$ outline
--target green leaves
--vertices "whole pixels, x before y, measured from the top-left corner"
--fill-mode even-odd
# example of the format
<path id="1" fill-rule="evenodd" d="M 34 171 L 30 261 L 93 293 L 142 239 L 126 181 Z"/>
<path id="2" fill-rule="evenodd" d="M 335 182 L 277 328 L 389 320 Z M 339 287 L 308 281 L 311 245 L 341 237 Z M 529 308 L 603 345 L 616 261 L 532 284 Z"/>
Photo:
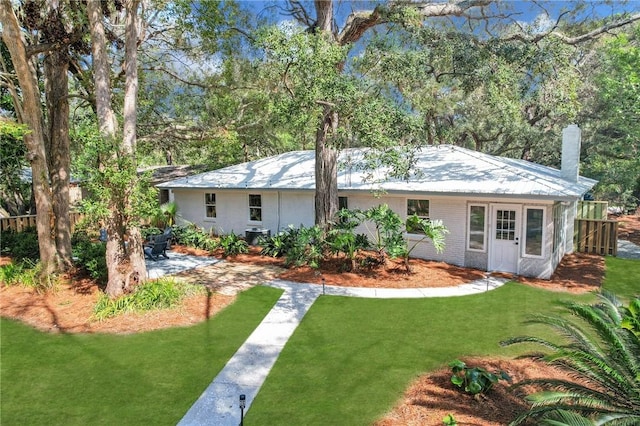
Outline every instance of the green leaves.
<path id="1" fill-rule="evenodd" d="M 452 383 L 466 392 L 474 395 L 487 392 L 500 380 L 511 381 L 510 375 L 503 371 L 492 373 L 485 369 L 480 367 L 469 367 L 463 362 L 457 359 L 449 363 L 453 374 L 451 378 Z"/>
<path id="2" fill-rule="evenodd" d="M 574 316 L 570 318 L 554 316 L 536 316 L 531 322 L 547 325 L 564 338 L 560 345 L 543 339 L 527 336 L 510 339 L 500 344 L 507 345 L 518 343 L 532 343 L 540 345 L 551 352 L 544 359 L 567 372 L 574 380 L 550 378 L 535 379 L 521 382 L 514 386 L 532 384 L 542 390 L 527 397 L 533 404 L 530 410 L 517 418 L 512 424 L 519 424 L 528 419 L 538 420 L 542 424 L 562 424 L 559 419 L 573 417 L 578 425 L 585 417 L 599 424 L 625 425 L 637 423 L 640 419 L 640 342 L 639 336 L 622 325 L 628 324 L 633 328 L 633 316 L 640 302 L 636 297 L 628 309 L 623 307 L 614 295 L 604 292 L 598 294 L 599 303 L 590 305 L 571 302 L 562 304 Z M 631 319 L 627 324 L 625 318 Z"/>

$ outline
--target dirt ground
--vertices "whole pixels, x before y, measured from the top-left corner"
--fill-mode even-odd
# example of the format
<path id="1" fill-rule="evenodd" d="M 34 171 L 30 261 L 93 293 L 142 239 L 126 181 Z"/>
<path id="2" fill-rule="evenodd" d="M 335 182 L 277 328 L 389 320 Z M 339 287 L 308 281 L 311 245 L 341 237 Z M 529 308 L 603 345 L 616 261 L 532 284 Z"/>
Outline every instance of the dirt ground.
<path id="1" fill-rule="evenodd" d="M 303 268 L 285 269 L 281 260 L 258 256 L 255 248 L 251 253 L 229 258 L 218 264 L 178 274 L 177 278 L 206 285 L 211 290 L 206 294 L 189 297 L 180 308 L 142 314 L 129 314 L 98 322 L 91 319 L 93 307 L 101 291 L 92 281 L 77 275 L 68 275 L 55 292 L 40 294 L 19 286 L 0 286 L 0 315 L 19 320 L 44 331 L 68 333 L 133 333 L 171 327 L 187 326 L 206 320 L 234 301 L 236 292 L 276 277 L 292 281 L 321 283 L 324 278 L 326 284 L 348 286 L 412 288 L 456 285 L 485 277 L 485 272 L 446 264 L 415 259 L 411 261 L 412 273 L 406 273 L 402 264 L 390 262 L 386 268 L 357 273 L 340 271 L 345 267 L 334 261 L 321 265 L 320 271 Z M 441 425 L 443 416 L 451 412 L 461 425 L 498 425 L 513 417 L 513 413 L 524 409 L 521 400 L 500 386 L 495 387 L 490 398 L 477 400 L 457 392 L 450 383 L 448 368 L 417 379 L 406 392 L 404 400 L 380 421 L 376 426 L 407 425 Z M 527 284 L 561 292 L 587 292 L 600 287 L 604 273 L 604 258 L 596 255 L 574 254 L 565 257 L 550 281 L 517 277 L 509 277 Z M 516 379 L 556 374 L 546 366 L 529 361 L 486 358 L 468 361 L 469 366 L 474 361 L 480 366 L 506 371 Z M 640 245 L 640 216 L 620 217 L 620 237 Z M 174 250 L 204 255 L 205 253 L 175 246 Z M 11 260 L 0 257 L 0 265 Z"/>

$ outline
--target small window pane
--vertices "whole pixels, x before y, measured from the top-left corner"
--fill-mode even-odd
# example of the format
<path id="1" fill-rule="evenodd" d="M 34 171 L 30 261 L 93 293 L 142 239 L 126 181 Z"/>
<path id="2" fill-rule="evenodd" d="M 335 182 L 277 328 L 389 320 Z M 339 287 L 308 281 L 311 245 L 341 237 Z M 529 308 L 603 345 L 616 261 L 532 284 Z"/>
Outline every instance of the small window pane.
<path id="1" fill-rule="evenodd" d="M 216 207 L 214 206 L 206 206 L 206 216 L 211 218 L 215 218 L 216 216 Z"/>
<path id="2" fill-rule="evenodd" d="M 216 200 L 215 197 L 215 193 L 208 193 L 206 194 L 205 195 L 205 204 L 215 204 Z"/>
<path id="3" fill-rule="evenodd" d="M 249 205 L 252 207 L 261 207 L 261 195 L 255 195 L 251 194 L 250 196 L 249 194 Z"/>
<path id="4" fill-rule="evenodd" d="M 515 222 L 516 212 L 512 210 L 497 210 L 496 217 L 496 231 L 495 238 L 498 240 L 515 240 Z"/>
<path id="5" fill-rule="evenodd" d="M 527 209 L 526 228 L 526 238 L 525 253 L 529 255 L 542 256 L 543 218 L 543 209 Z"/>
<path id="6" fill-rule="evenodd" d="M 253 221 L 262 221 L 261 210 L 260 208 L 250 208 L 250 220 Z"/>
<path id="7" fill-rule="evenodd" d="M 429 200 L 408 199 L 407 202 L 407 215 L 410 216 L 415 214 L 419 217 L 428 218 L 429 214 Z"/>

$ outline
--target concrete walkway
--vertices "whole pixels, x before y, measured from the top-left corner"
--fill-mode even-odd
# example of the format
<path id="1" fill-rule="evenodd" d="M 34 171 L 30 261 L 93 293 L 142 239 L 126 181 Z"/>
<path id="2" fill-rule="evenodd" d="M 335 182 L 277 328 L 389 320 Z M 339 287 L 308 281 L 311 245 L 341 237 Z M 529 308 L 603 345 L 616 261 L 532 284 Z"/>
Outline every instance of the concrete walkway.
<path id="1" fill-rule="evenodd" d="M 283 289 L 284 293 L 273 308 L 221 371 L 180 421 L 178 425 L 200 425 L 237 426 L 240 422 L 239 395 L 246 395 L 245 413 L 247 411 L 287 341 L 318 296 L 324 293 L 328 295 L 379 298 L 412 298 L 460 296 L 474 294 L 494 289 L 504 284 L 508 279 L 488 278 L 459 286 L 439 288 L 403 289 L 352 288 L 335 286 L 325 286 L 314 284 L 304 284 L 280 280 L 273 280 L 265 285 Z"/>
<path id="2" fill-rule="evenodd" d="M 223 261 L 214 257 L 196 256 L 169 251 L 168 254 L 169 258 L 167 259 L 160 256 L 158 261 L 146 259 L 147 272 L 148 278 L 154 279 L 165 275 L 169 275 L 214 264 Z"/>
<path id="3" fill-rule="evenodd" d="M 625 240 L 618 240 L 617 257 L 621 258 L 630 259 L 640 259 L 640 246 L 637 245 L 629 241 Z"/>

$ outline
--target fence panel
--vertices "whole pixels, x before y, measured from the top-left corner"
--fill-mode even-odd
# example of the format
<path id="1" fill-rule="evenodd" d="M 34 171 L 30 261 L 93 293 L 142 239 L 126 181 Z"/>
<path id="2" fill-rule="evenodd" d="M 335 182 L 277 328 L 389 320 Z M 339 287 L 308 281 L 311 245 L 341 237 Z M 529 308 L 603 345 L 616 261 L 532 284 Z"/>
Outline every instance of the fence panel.
<path id="1" fill-rule="evenodd" d="M 579 252 L 617 256 L 618 227 L 618 221 L 610 220 L 576 219 L 575 228 L 575 250 Z"/>
<path id="2" fill-rule="evenodd" d="M 608 216 L 608 201 L 579 201 L 577 207 L 577 219 L 584 219 L 607 220 Z"/>
<path id="3" fill-rule="evenodd" d="M 22 232 L 26 229 L 32 227 L 36 227 L 36 215 L 25 215 L 23 216 L 16 216 L 4 218 L 0 218 L 0 231 L 4 231 L 11 230 L 15 232 Z M 83 216 L 81 213 L 75 212 L 71 212 L 69 215 L 71 223 L 71 232 L 73 232 L 76 224 L 80 221 Z"/>

